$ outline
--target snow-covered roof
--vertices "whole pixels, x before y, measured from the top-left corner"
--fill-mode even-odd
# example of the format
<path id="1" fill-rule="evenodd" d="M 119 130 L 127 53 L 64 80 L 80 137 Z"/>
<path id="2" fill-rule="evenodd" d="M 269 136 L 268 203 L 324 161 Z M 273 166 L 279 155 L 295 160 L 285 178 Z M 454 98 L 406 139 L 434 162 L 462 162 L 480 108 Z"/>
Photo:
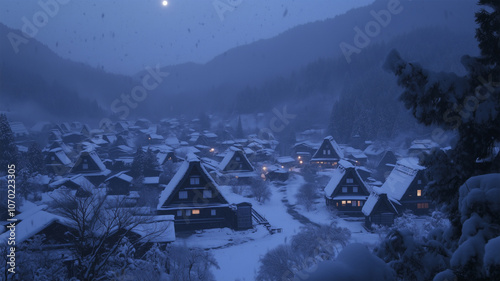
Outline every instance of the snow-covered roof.
<path id="1" fill-rule="evenodd" d="M 426 168 L 418 165 L 418 159 L 414 158 L 405 158 L 398 161 L 395 168 L 391 172 L 387 179 L 381 187 L 380 190 L 381 193 L 386 193 L 389 197 L 393 199 L 400 200 L 407 190 L 410 185 L 416 177 L 418 171 Z"/>
<path id="2" fill-rule="evenodd" d="M 80 174 L 79 174 L 69 178 L 63 178 L 55 181 L 49 184 L 50 189 L 51 188 L 56 188 L 68 182 L 71 182 L 81 187 L 87 187 L 94 188 L 95 186 L 82 175 Z"/>
<path id="3" fill-rule="evenodd" d="M 170 146 L 174 147 L 178 147 L 180 144 L 180 143 L 177 137 L 175 136 L 169 135 L 171 136 L 169 136 L 165 139 L 165 143 Z"/>
<path id="4" fill-rule="evenodd" d="M 200 161 L 200 160 L 196 155 L 192 154 L 188 154 L 186 161 L 180 167 L 174 176 L 167 185 L 160 185 L 160 187 L 164 187 L 163 191 L 161 192 L 158 204 L 156 209 L 162 209 L 162 206 L 165 202 L 170 196 L 189 169 L 190 165 L 196 165 L 196 162 L 201 167 L 202 173 L 204 173 L 217 190 L 220 189 L 218 185 L 208 172 Z M 227 200 L 221 195 L 226 202 Z"/>
<path id="5" fill-rule="evenodd" d="M 44 229 L 52 223 L 57 222 L 70 227 L 73 225 L 70 220 L 61 216 L 56 215 L 45 211 L 40 210 L 32 214 L 28 217 L 22 218 L 22 221 L 16 224 L 15 232 L 16 236 L 16 243 L 21 243 L 26 240 L 32 237 Z M 10 230 L 0 235 L 0 241 L 7 243 L 8 239 L 10 235 Z"/>
<path id="6" fill-rule="evenodd" d="M 133 179 L 132 177 L 124 173 L 127 171 L 122 171 L 106 179 L 105 182 L 106 182 L 114 178 L 118 178 L 122 180 L 131 183 Z"/>
<path id="7" fill-rule="evenodd" d="M 101 171 L 105 171 L 107 169 L 106 167 L 101 160 L 95 151 L 88 151 L 88 154 L 91 158 L 96 164 Z"/>
<path id="8" fill-rule="evenodd" d="M 295 159 L 290 156 L 284 156 L 282 157 L 277 157 L 276 159 L 277 163 L 281 164 L 294 163 L 295 161 Z"/>
<path id="9" fill-rule="evenodd" d="M 344 169 L 338 168 L 333 170 L 331 179 L 330 180 L 324 190 L 325 194 L 327 197 L 332 195 L 338 185 L 343 177 L 346 171 Z"/>
<path id="10" fill-rule="evenodd" d="M 186 173 L 189 167 L 189 162 L 185 161 L 179 168 L 175 175 L 173 177 L 167 185 L 164 185 L 160 184 L 160 187 L 164 188 L 162 192 L 161 192 L 157 208 L 160 209 L 165 202 L 179 183 Z"/>
<path id="11" fill-rule="evenodd" d="M 57 148 L 50 151 L 53 152 L 54 152 L 55 156 L 61 161 L 63 165 L 70 165 L 71 163 L 71 161 L 67 156 L 62 149 L 63 148 Z"/>
<path id="12" fill-rule="evenodd" d="M 383 147 L 377 145 L 371 144 L 364 150 L 364 154 L 366 155 L 373 156 L 377 156 L 382 154 L 385 150 Z"/>
<path id="13" fill-rule="evenodd" d="M 362 211 L 365 216 L 369 216 L 372 213 L 373 209 L 378 201 L 379 199 L 379 194 L 372 192 L 364 204 L 362 208 Z"/>
<path id="14" fill-rule="evenodd" d="M 10 128 L 11 126 L 12 133 L 16 136 L 28 135 L 29 134 L 28 131 L 22 122 L 9 122 Z"/>
<path id="15" fill-rule="evenodd" d="M 240 149 L 234 146 L 233 146 L 228 149 L 228 150 L 222 161 L 221 161 L 219 165 L 219 169 L 222 171 L 224 171 L 235 154 L 239 152 L 241 155 L 250 166 L 252 170 L 255 170 L 251 163 L 250 163 L 246 157 L 245 153 Z"/>
<path id="16" fill-rule="evenodd" d="M 143 183 L 146 184 L 158 184 L 159 182 L 159 177 L 144 177 Z"/>

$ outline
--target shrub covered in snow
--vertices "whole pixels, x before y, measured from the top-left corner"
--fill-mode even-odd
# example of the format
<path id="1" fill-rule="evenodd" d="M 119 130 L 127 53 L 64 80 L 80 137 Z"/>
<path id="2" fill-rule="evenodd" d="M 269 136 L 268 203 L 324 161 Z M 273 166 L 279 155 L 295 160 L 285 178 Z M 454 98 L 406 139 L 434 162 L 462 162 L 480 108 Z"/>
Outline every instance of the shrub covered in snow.
<path id="1" fill-rule="evenodd" d="M 283 244 L 269 251 L 261 260 L 261 266 L 257 276 L 257 280 L 295 280 L 300 277 L 302 271 L 315 266 L 321 261 L 333 259 L 338 253 L 347 243 L 351 234 L 348 229 L 339 227 L 334 223 L 331 225 L 322 225 L 318 227 L 312 226 L 305 228 L 299 233 L 293 237 L 290 244 Z"/>
<path id="2" fill-rule="evenodd" d="M 315 202 L 319 197 L 318 193 L 318 189 L 316 185 L 312 183 L 307 183 L 302 185 L 299 189 L 297 194 L 296 195 L 297 199 L 297 203 L 304 206 L 309 212 L 313 207 Z"/>
<path id="3" fill-rule="evenodd" d="M 251 192 L 253 196 L 258 202 L 263 203 L 268 200 L 269 200 L 272 194 L 269 186 L 268 183 L 260 179 L 254 179 L 251 184 L 250 186 Z"/>
<path id="4" fill-rule="evenodd" d="M 364 245 L 358 244 L 350 244 L 341 251 L 336 260 L 332 261 L 331 260 L 322 262 L 317 266 L 310 268 L 299 273 L 298 276 L 298 280 L 318 281 L 322 280 L 337 281 L 349 280 L 378 281 L 389 281 L 396 280 L 395 275 L 393 270 L 379 258 L 371 253 Z"/>
<path id="5" fill-rule="evenodd" d="M 458 247 L 453 254 L 450 262 L 451 268 L 460 279 L 477 280 L 488 280 L 494 276 L 499 277 L 498 269 L 500 266 L 498 255 L 500 248 L 499 238 L 500 234 L 500 174 L 489 174 L 470 178 L 465 184 L 460 187 L 459 208 L 462 225 L 462 232 L 458 243 Z"/>

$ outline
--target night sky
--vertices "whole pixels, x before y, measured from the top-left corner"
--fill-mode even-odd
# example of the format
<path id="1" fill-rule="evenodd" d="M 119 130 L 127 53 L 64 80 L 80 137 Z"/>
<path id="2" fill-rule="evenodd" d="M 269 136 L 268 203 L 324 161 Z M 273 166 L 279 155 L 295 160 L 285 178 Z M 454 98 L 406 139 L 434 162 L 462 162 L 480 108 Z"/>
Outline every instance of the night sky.
<path id="1" fill-rule="evenodd" d="M 297 25 L 333 17 L 355 7 L 367 5 L 374 0 L 310 0 L 306 1 L 274 0 L 169 0 L 167 6 L 162 6 L 162 0 L 86 1 L 57 0 L 41 0 L 40 3 L 47 3 L 45 15 L 48 15 L 46 22 L 40 14 L 44 10 L 38 1 L 12 1 L 2 0 L 2 9 L 0 9 L 0 21 L 10 27 L 20 29 L 29 21 L 32 25 L 35 18 L 40 26 L 34 37 L 45 44 L 62 57 L 100 67 L 109 72 L 124 74 L 133 74 L 143 70 L 144 66 L 159 64 L 163 66 L 189 62 L 203 63 L 231 48 L 274 36 Z"/>

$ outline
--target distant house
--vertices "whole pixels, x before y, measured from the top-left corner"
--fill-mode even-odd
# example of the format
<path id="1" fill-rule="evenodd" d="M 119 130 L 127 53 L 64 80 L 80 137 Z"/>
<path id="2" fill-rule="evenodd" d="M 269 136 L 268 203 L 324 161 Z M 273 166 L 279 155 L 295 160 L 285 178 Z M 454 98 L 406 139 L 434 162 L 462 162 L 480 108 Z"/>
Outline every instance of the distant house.
<path id="1" fill-rule="evenodd" d="M 96 189 L 95 185 L 82 175 L 77 175 L 70 177 L 64 178 L 53 182 L 48 185 L 50 189 L 54 189 L 65 188 L 73 191 L 74 195 L 80 197 L 84 197 L 88 196 Z"/>
<path id="2" fill-rule="evenodd" d="M 234 146 L 229 149 L 219 165 L 219 171 L 225 179 L 233 178 L 237 179 L 238 183 L 244 184 L 249 182 L 251 178 L 257 177 L 254 168 L 242 150 Z"/>
<path id="3" fill-rule="evenodd" d="M 72 174 L 82 174 L 92 182 L 93 184 L 98 185 L 104 181 L 110 173 L 110 170 L 108 170 L 95 151 L 84 150 L 80 154 L 70 172 Z"/>
<path id="4" fill-rule="evenodd" d="M 276 181 L 283 182 L 289 179 L 289 173 L 288 169 L 282 168 L 282 166 L 276 165 L 268 165 L 263 168 L 263 172 L 261 176 L 265 177 L 266 180 L 272 181 Z"/>
<path id="5" fill-rule="evenodd" d="M 295 159 L 289 156 L 284 156 L 282 157 L 278 157 L 276 158 L 276 162 L 280 167 L 284 169 L 288 169 L 294 167 L 297 162 Z"/>
<path id="6" fill-rule="evenodd" d="M 159 165 L 164 165 L 168 162 L 170 161 L 175 163 L 181 161 L 181 159 L 178 159 L 176 155 L 175 156 L 175 152 L 170 150 L 171 151 L 159 151 L 156 155 Z"/>
<path id="7" fill-rule="evenodd" d="M 56 148 L 49 151 L 44 158 L 44 162 L 49 171 L 50 172 L 58 175 L 62 175 L 67 173 L 70 170 L 72 162 L 71 161 L 67 156 L 62 149 L 63 148 Z"/>
<path id="8" fill-rule="evenodd" d="M 146 143 L 151 145 L 152 144 L 163 144 L 164 142 L 165 141 L 163 136 L 155 133 L 149 133 L 145 135 Z"/>
<path id="9" fill-rule="evenodd" d="M 399 203 L 404 210 L 410 210 L 417 214 L 426 214 L 432 206 L 431 202 L 424 194 L 424 189 L 427 183 L 424 173 L 425 167 L 419 166 L 417 158 L 405 158 L 398 161 L 395 167 L 381 187 L 373 189 L 379 194 L 387 194 L 388 198 Z"/>
<path id="10" fill-rule="evenodd" d="M 350 163 L 344 160 L 340 160 L 339 163 L 338 168 L 333 171 L 333 176 L 327 185 L 324 190 L 325 194 L 326 204 L 335 208 L 341 213 L 355 216 L 358 215 L 362 215 L 361 211 L 370 194 L 369 188 L 362 179 L 357 170 L 357 168 Z"/>
<path id="11" fill-rule="evenodd" d="M 73 234 L 78 233 L 73 223 L 68 219 L 36 208 L 33 210 L 24 212 L 17 215 L 14 219 L 17 219 L 15 230 L 16 244 L 20 244 L 28 240 L 32 239 L 37 235 L 44 235 L 44 249 L 61 250 L 67 249 L 68 246 L 71 246 Z M 10 230 L 0 234 L 0 242 L 6 244 L 10 235 Z M 58 252 L 62 259 L 67 258 L 72 254 L 68 251 L 68 253 Z"/>
<path id="12" fill-rule="evenodd" d="M 298 162 L 302 161 L 304 162 L 299 164 L 307 163 L 309 162 L 312 156 L 316 151 L 315 145 L 311 143 L 307 142 L 299 142 L 301 143 L 296 143 L 292 148 L 292 155 Z"/>
<path id="13" fill-rule="evenodd" d="M 169 183 L 161 193 L 157 209 L 158 215 L 174 215 L 176 231 L 200 229 L 229 227 L 236 228 L 235 223 L 237 220 L 234 208 L 219 191 L 219 187 L 203 166 L 195 155 L 190 154 L 187 160 L 181 166 Z M 252 228 L 251 222 L 246 228 Z M 247 215 L 251 216 L 251 213 Z"/>
<path id="14" fill-rule="evenodd" d="M 422 140 L 414 140 L 408 150 L 409 154 L 414 156 L 417 157 L 422 154 L 425 153 L 430 153 L 432 149 L 440 147 L 439 146 L 439 145 L 433 141 L 428 139 L 424 139 Z"/>
<path id="15" fill-rule="evenodd" d="M 131 187 L 133 178 L 127 175 L 126 175 L 124 171 L 122 171 L 106 179 L 105 181 L 107 188 L 107 194 L 110 195 L 128 195 L 130 192 Z"/>
<path id="16" fill-rule="evenodd" d="M 22 122 L 9 122 L 13 135 L 16 140 L 22 140 L 26 139 L 29 135 L 29 133 L 28 131 Z"/>
<path id="17" fill-rule="evenodd" d="M 344 155 L 345 156 L 351 160 L 356 166 L 361 166 L 366 164 L 367 162 L 367 157 L 364 153 L 363 151 L 351 147 L 347 147 Z"/>
<path id="18" fill-rule="evenodd" d="M 338 161 L 344 158 L 344 155 L 342 151 L 339 146 L 333 138 L 332 136 L 327 136 L 323 141 L 321 145 L 311 158 L 310 163 L 324 168 L 333 167 L 337 167 Z"/>

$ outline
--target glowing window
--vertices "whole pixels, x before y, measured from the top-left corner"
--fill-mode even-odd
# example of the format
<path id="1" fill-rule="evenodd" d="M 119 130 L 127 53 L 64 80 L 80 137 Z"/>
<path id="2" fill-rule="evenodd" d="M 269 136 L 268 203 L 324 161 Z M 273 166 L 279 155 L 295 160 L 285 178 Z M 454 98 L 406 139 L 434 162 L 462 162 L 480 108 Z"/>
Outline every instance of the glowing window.
<path id="1" fill-rule="evenodd" d="M 187 191 L 180 191 L 179 194 L 179 199 L 186 199 L 188 198 L 188 194 Z"/>
<path id="2" fill-rule="evenodd" d="M 425 209 L 429 208 L 429 204 L 427 203 L 417 203 L 417 208 L 420 209 Z"/>
<path id="3" fill-rule="evenodd" d="M 351 204 L 351 200 L 349 200 L 348 199 L 347 204 Z"/>
<path id="4" fill-rule="evenodd" d="M 420 190 L 417 190 L 417 196 L 420 196 L 418 197 L 422 196 L 422 190 L 418 189 Z"/>
<path id="5" fill-rule="evenodd" d="M 196 215 L 200 214 L 200 210 L 192 210 L 192 214 L 195 215 Z"/>
<path id="6" fill-rule="evenodd" d="M 346 206 L 346 201 L 344 199 L 342 202 L 342 206 Z"/>

